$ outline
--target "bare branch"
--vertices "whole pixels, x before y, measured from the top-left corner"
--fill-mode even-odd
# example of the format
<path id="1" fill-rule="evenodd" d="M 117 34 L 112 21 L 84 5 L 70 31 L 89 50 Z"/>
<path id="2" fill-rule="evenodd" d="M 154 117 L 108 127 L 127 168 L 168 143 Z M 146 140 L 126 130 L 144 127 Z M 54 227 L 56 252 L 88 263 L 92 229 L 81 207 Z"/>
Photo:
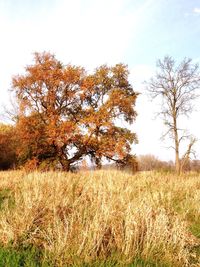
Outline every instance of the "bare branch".
<path id="1" fill-rule="evenodd" d="M 190 157 L 191 154 L 195 155 L 195 153 L 192 149 L 192 148 L 197 141 L 198 140 L 194 137 L 192 137 L 191 136 L 190 141 L 188 145 L 188 147 L 186 151 L 181 160 L 181 169 L 182 171 L 184 167 L 187 162 L 189 161 Z"/>

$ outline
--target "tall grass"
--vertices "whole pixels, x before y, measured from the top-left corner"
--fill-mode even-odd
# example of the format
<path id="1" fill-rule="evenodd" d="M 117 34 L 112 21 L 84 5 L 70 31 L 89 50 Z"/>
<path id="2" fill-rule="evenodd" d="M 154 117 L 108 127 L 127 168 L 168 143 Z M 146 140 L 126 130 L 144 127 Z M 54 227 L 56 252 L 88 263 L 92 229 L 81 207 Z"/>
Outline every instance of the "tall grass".
<path id="1" fill-rule="evenodd" d="M 0 172 L 0 192 L 6 192 L 6 196 L 2 201 L 0 215 L 0 243 L 4 247 L 34 246 L 44 251 L 44 256 L 47 261 L 52 263 L 52 266 L 80 266 L 84 264 L 88 265 L 97 262 L 101 263 L 112 262 L 119 265 L 124 266 L 137 261 L 154 263 L 161 266 L 200 266 L 199 242 L 200 194 L 200 176 L 193 174 L 185 175 L 181 177 L 170 174 L 164 174 L 152 172 L 133 175 L 117 171 L 98 171 L 92 172 L 87 171 L 75 174 L 70 174 L 55 172 L 42 173 Z M 132 266 L 144 266 L 139 263 Z"/>

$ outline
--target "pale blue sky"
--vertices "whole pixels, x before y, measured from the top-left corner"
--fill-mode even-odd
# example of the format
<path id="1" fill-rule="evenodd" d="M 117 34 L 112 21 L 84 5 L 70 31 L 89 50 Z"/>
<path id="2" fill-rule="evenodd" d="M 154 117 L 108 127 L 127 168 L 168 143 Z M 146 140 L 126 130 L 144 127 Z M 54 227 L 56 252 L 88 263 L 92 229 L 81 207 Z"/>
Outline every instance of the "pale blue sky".
<path id="1" fill-rule="evenodd" d="M 153 74 L 156 60 L 168 54 L 179 60 L 185 57 L 191 57 L 195 62 L 200 62 L 200 0 L 98 0 L 0 0 L 0 33 L 1 39 L 0 48 L 0 66 L 1 74 L 0 85 L 1 91 L 0 106 L 8 103 L 9 97 L 8 90 L 10 86 L 12 76 L 23 71 L 23 67 L 31 62 L 33 51 L 49 51 L 53 53 L 63 62 L 83 65 L 89 70 L 103 63 L 114 64 L 121 62 L 128 64 L 131 73 L 130 78 L 136 91 L 144 92 L 142 82 Z M 163 129 L 162 124 L 159 120 L 153 121 L 153 113 L 156 109 L 154 104 L 148 102 L 146 96 L 142 95 L 138 100 L 137 109 L 139 114 L 136 124 L 132 126 L 138 135 L 140 142 L 134 150 L 139 154 L 152 153 L 164 159 L 173 159 L 173 152 L 165 149 L 159 139 Z M 193 134 L 200 138 L 200 133 L 196 121 L 200 114 L 197 106 L 197 112 L 193 114 L 190 120 L 184 122 L 190 127 Z M 200 150 L 199 143 L 196 150 Z"/>

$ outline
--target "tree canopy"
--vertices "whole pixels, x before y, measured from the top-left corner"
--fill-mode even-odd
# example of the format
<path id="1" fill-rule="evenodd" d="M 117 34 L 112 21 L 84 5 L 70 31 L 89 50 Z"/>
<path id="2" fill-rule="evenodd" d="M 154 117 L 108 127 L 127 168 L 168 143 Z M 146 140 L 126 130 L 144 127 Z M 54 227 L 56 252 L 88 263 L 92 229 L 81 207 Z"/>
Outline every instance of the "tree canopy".
<path id="1" fill-rule="evenodd" d="M 52 54 L 44 52 L 45 53 L 35 53 L 33 65 L 25 67 L 25 74 L 13 77 L 13 89 L 16 95 L 19 106 L 19 111 L 16 126 L 18 135 L 21 143 L 18 154 L 22 163 L 28 163 L 33 162 L 37 166 L 45 164 L 60 168 L 67 171 L 73 168 L 74 164 L 82 160 L 85 156 L 89 156 L 96 165 L 100 168 L 103 159 L 111 160 L 120 165 L 124 165 L 128 162 L 134 162 L 134 156 L 131 156 L 131 144 L 137 141 L 136 134 L 125 127 L 119 126 L 118 119 L 129 124 L 136 119 L 135 102 L 138 94 L 133 89 L 128 80 L 129 71 L 126 65 L 120 64 L 110 67 L 106 65 L 101 66 L 92 73 L 87 73 L 83 67 L 63 64 Z"/>

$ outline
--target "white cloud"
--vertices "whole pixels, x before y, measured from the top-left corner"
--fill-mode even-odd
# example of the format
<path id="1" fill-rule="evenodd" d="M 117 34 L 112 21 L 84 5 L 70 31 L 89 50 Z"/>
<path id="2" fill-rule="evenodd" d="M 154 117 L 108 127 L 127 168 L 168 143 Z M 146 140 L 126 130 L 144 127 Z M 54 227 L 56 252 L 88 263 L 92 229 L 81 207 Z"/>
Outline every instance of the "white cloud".
<path id="1" fill-rule="evenodd" d="M 197 14 L 200 14 L 200 8 L 197 8 L 197 7 L 193 9 L 193 12 Z"/>
<path id="2" fill-rule="evenodd" d="M 172 158 L 174 152 L 166 151 L 164 145 L 160 141 L 161 134 L 163 127 L 163 122 L 159 118 L 155 119 L 155 114 L 159 108 L 155 102 L 150 101 L 146 93 L 145 88 L 144 81 L 148 81 L 155 73 L 155 67 L 150 65 L 142 64 L 134 66 L 131 70 L 130 75 L 130 79 L 132 83 L 134 89 L 140 93 L 136 102 L 136 108 L 138 115 L 135 122 L 133 126 L 134 131 L 138 134 L 139 144 L 133 146 L 133 152 L 138 155 L 147 154 L 153 154 L 164 160 L 168 160 Z"/>
<path id="3" fill-rule="evenodd" d="M 139 91 L 143 91 L 143 83 L 144 81 L 149 79 L 154 73 L 155 69 L 154 66 L 152 66 L 144 64 L 140 64 L 133 67 L 130 72 L 130 78 L 133 83 L 138 89 L 135 90 Z"/>

